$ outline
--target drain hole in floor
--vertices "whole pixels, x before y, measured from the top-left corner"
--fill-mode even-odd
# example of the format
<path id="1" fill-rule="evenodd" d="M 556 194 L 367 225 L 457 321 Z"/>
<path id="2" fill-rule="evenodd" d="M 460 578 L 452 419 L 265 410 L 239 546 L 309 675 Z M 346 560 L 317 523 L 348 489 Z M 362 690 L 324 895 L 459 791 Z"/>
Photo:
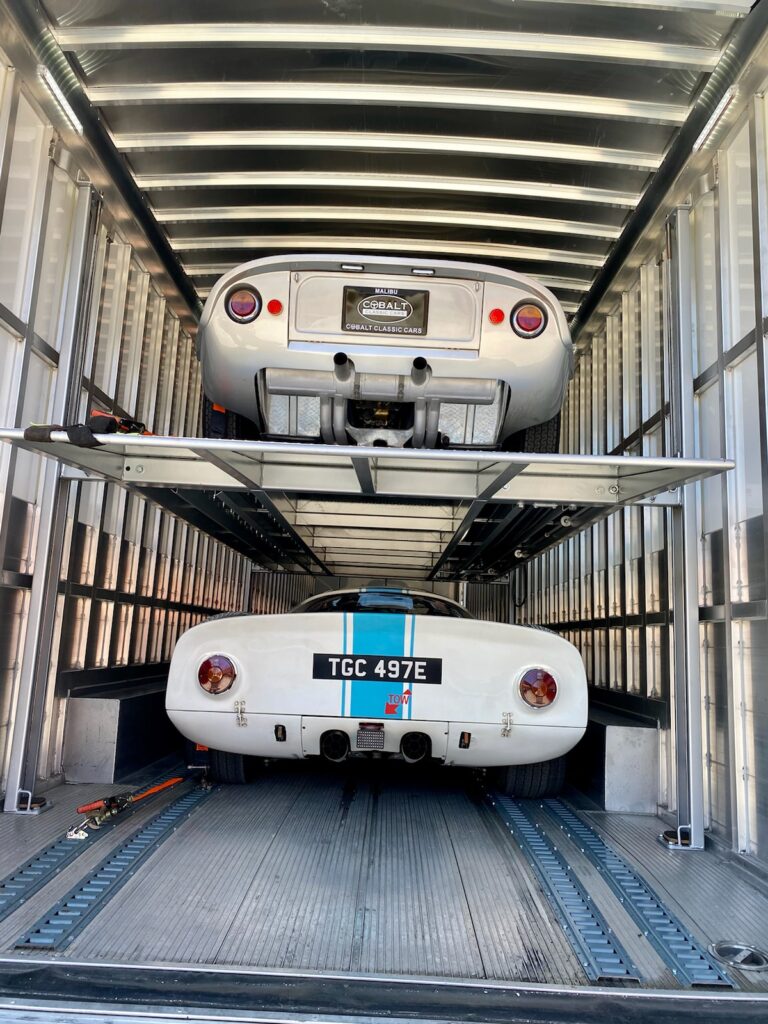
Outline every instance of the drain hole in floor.
<path id="1" fill-rule="evenodd" d="M 752 946 L 733 941 L 722 940 L 711 945 L 708 950 L 720 961 L 739 970 L 763 970 L 768 968 L 768 954 Z"/>

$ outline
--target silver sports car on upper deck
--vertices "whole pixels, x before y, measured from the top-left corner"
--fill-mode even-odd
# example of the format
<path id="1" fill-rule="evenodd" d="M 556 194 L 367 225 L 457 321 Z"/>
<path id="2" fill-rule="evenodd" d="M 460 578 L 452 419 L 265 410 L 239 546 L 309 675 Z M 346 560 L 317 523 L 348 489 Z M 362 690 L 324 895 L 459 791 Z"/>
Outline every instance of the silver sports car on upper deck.
<path id="1" fill-rule="evenodd" d="M 197 336 L 205 393 L 204 432 L 209 436 L 277 439 L 418 448 L 456 447 L 547 452 L 558 450 L 560 410 L 573 364 L 572 345 L 563 309 L 552 293 L 533 280 L 511 271 L 484 265 L 456 262 L 316 255 L 267 258 L 246 263 L 224 275 L 210 291 Z"/>

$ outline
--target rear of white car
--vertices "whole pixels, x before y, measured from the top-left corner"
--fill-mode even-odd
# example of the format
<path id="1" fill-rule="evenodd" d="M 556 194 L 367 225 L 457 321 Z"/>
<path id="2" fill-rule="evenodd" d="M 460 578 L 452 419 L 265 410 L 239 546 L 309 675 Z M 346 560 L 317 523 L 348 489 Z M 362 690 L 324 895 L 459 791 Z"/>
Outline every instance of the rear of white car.
<path id="1" fill-rule="evenodd" d="M 587 713 L 586 679 L 580 655 L 570 643 L 548 631 L 479 621 L 464 616 L 454 602 L 438 601 L 449 614 L 408 614 L 407 606 L 423 608 L 429 595 L 388 596 L 389 612 L 366 610 L 365 590 L 338 598 L 338 607 L 354 607 L 353 611 L 301 611 L 285 615 L 228 617 L 196 626 L 182 636 L 173 655 L 167 694 L 167 712 L 184 737 L 217 750 L 266 758 L 301 758 L 320 755 L 333 762 L 356 756 L 397 756 L 409 761 L 433 759 L 446 764 L 481 768 L 536 763 L 561 757 L 577 743 L 585 729 Z M 368 607 L 381 607 L 381 597 L 372 591 Z"/>
<path id="2" fill-rule="evenodd" d="M 572 369 L 572 344 L 562 307 L 550 290 L 518 273 L 479 264 L 374 257 L 356 260 L 332 255 L 273 257 L 244 264 L 217 281 L 206 303 L 198 336 L 205 394 L 212 402 L 258 424 L 263 437 L 433 448 L 447 446 L 499 447 L 526 428 L 552 420 L 559 413 Z"/>

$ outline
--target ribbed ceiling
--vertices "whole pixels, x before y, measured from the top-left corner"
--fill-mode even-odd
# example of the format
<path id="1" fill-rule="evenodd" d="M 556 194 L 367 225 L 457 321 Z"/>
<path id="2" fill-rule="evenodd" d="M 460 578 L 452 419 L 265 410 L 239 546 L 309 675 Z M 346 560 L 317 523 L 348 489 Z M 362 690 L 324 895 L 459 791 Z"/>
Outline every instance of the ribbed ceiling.
<path id="1" fill-rule="evenodd" d="M 375 2 L 371 0 L 216 0 L 79 0 L 44 0 L 54 33 L 201 297 L 220 273 L 247 259 L 287 251 L 409 252 L 490 262 L 531 274 L 554 289 L 569 312 L 575 312 L 719 57 L 729 35 L 751 6 L 749 0 L 622 0 L 564 0 Z"/>

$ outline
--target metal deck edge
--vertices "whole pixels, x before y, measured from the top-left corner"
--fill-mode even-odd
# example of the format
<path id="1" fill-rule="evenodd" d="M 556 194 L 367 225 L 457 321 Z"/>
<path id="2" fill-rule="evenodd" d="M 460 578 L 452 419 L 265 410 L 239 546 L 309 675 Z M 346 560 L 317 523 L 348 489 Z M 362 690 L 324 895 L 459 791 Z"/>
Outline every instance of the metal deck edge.
<path id="1" fill-rule="evenodd" d="M 19 1000 L 105 1008 L 122 1015 L 152 1007 L 164 1008 L 174 1016 L 249 1011 L 256 1020 L 267 1014 L 282 1020 L 296 1020 L 306 1015 L 314 1019 L 395 1019 L 403 1016 L 419 1022 L 449 1019 L 460 1024 L 531 1022 L 542 1024 L 597 1024 L 629 1017 L 637 1024 L 722 1024 L 724 1019 L 738 1019 L 741 1024 L 764 1024 L 768 1010 L 768 994 L 679 990 L 669 991 L 597 986 L 566 986 L 363 975 L 262 970 L 247 971 L 224 967 L 69 962 L 56 959 L 20 956 L 0 958 L 0 1006 L 19 1007 Z"/>

